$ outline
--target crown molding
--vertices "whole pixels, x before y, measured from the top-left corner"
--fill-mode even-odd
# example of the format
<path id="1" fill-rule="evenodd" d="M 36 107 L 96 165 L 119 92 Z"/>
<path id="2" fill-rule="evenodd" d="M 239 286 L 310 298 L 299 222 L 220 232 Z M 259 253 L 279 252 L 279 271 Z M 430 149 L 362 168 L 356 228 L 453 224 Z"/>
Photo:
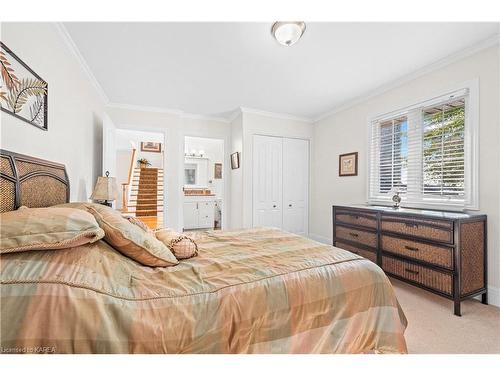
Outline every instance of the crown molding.
<path id="1" fill-rule="evenodd" d="M 335 114 L 341 112 L 366 101 L 372 98 L 403 85 L 422 76 L 433 72 L 477 53 L 483 50 L 494 46 L 500 44 L 500 33 L 492 36 L 480 42 L 462 50 L 447 56 L 413 72 L 381 86 L 375 89 L 337 106 L 331 110 L 316 117 L 313 121 L 315 123 Z"/>
<path id="2" fill-rule="evenodd" d="M 227 123 L 231 122 L 227 118 L 215 116 L 194 114 L 185 112 L 181 110 L 174 109 L 162 107 L 147 106 L 135 105 L 119 103 L 108 103 L 105 107 L 112 108 L 131 110 L 145 112 L 162 113 L 169 114 L 181 117 L 183 119 L 203 120 L 208 121 L 215 121 Z"/>
<path id="3" fill-rule="evenodd" d="M 105 107 L 112 108 L 131 110 L 145 112 L 163 113 L 181 116 L 185 113 L 180 110 L 160 107 L 148 106 L 136 105 L 120 103 L 113 103 L 109 102 Z"/>
<path id="4" fill-rule="evenodd" d="M 97 80 L 91 70 L 66 28 L 62 22 L 57 22 L 54 24 L 56 29 L 68 48 L 71 53 L 76 59 L 84 72 L 96 90 L 98 94 L 104 103 L 105 104 L 109 104 L 109 99 L 105 93 L 102 87 Z"/>
<path id="5" fill-rule="evenodd" d="M 242 115 L 242 113 L 241 108 L 237 108 L 237 109 L 233 111 L 231 115 L 229 116 L 228 121 L 231 123 L 238 118 L 238 116 Z"/>
<path id="6" fill-rule="evenodd" d="M 298 121 L 309 123 L 313 123 L 313 119 L 306 117 L 297 116 L 288 114 L 271 112 L 252 108 L 244 107 L 240 107 L 241 114 L 242 113 L 246 113 L 260 115 L 273 118 L 289 120 Z"/>
<path id="7" fill-rule="evenodd" d="M 182 118 L 192 119 L 196 120 L 215 121 L 227 123 L 231 122 L 228 118 L 215 116 L 205 115 L 201 115 L 189 113 L 182 113 Z"/>

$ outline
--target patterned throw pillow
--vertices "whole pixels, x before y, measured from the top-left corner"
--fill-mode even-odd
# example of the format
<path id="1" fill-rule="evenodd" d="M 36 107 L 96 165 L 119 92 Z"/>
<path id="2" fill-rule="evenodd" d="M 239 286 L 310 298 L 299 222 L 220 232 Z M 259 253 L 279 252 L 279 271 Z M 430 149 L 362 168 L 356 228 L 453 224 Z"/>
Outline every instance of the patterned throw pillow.
<path id="1" fill-rule="evenodd" d="M 136 225 L 143 230 L 148 233 L 153 233 L 153 230 L 148 227 L 145 223 L 136 217 L 132 216 L 128 216 L 124 215 L 123 217 L 125 218 L 131 223 L 135 225 Z"/>
<path id="2" fill-rule="evenodd" d="M 104 231 L 100 228 L 93 215 L 81 210 L 70 208 L 28 208 L 24 206 L 17 210 L 0 214 L 0 254 L 36 250 L 51 250 L 75 247 L 94 242 L 104 237 Z"/>
<path id="3" fill-rule="evenodd" d="M 168 247 L 155 238 L 154 234 L 145 231 L 137 225 L 132 223 L 118 211 L 110 207 L 104 205 L 93 203 L 70 203 L 58 206 L 78 207 L 86 210 L 94 216 L 100 227 L 104 230 L 105 234 L 104 240 L 118 251 L 145 266 L 160 267 L 172 266 L 179 263 Z"/>
<path id="4" fill-rule="evenodd" d="M 156 238 L 162 242 L 170 249 L 177 259 L 187 259 L 198 255 L 198 248 L 196 243 L 193 239 L 189 237 L 176 232 L 169 229 L 161 229 L 154 232 L 156 236 Z"/>

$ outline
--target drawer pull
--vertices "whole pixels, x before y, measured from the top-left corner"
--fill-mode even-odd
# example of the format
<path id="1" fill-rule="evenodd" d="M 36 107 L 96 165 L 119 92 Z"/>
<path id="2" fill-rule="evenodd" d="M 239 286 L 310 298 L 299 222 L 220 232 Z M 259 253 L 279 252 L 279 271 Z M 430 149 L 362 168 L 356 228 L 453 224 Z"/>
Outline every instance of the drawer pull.
<path id="1" fill-rule="evenodd" d="M 359 234 L 351 232 L 349 232 L 349 235 L 353 237 L 359 237 Z"/>
<path id="2" fill-rule="evenodd" d="M 418 275 L 419 273 L 418 271 L 410 270 L 412 269 L 405 268 L 405 271 L 411 274 Z"/>
<path id="3" fill-rule="evenodd" d="M 351 214 L 348 215 L 357 220 L 359 219 L 359 215 Z"/>
<path id="4" fill-rule="evenodd" d="M 405 223 L 405 226 L 414 228 L 418 228 L 418 224 L 414 223 Z"/>
<path id="5" fill-rule="evenodd" d="M 405 249 L 416 252 L 420 251 L 419 250 L 419 249 L 415 247 L 405 245 Z"/>

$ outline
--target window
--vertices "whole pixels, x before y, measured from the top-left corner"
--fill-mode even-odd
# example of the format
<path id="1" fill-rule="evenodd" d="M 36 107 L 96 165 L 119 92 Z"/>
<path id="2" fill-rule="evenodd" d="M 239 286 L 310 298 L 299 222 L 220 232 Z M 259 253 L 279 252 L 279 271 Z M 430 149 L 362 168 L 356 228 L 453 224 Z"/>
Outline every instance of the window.
<path id="1" fill-rule="evenodd" d="M 403 204 L 410 207 L 427 207 L 431 208 L 444 207 L 460 209 L 467 208 L 477 208 L 477 145 L 477 118 L 477 101 L 471 102 L 471 89 L 467 88 L 373 119 L 370 123 L 371 136 L 370 145 L 369 202 L 376 204 L 390 204 L 392 196 L 397 191 L 401 194 Z"/>

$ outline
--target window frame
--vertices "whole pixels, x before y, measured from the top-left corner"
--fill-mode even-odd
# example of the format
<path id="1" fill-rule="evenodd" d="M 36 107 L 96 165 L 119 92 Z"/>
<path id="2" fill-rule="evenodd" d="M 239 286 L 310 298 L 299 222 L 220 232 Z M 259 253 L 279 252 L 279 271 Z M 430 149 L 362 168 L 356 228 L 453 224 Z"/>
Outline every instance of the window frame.
<path id="1" fill-rule="evenodd" d="M 366 183 L 367 189 L 366 198 L 368 204 L 390 206 L 392 205 L 392 194 L 388 193 L 386 197 L 381 198 L 383 193 L 372 194 L 372 185 L 371 177 L 372 159 L 372 139 L 374 128 L 372 123 L 402 116 L 410 116 L 411 112 L 444 100 L 451 95 L 466 91 L 465 102 L 464 156 L 465 187 L 465 202 L 456 202 L 446 199 L 434 199 L 430 197 L 424 197 L 423 193 L 419 194 L 418 199 L 408 201 L 403 194 L 401 206 L 407 207 L 429 209 L 442 209 L 458 211 L 469 210 L 479 210 L 479 80 L 477 78 L 448 88 L 435 95 L 430 95 L 420 100 L 414 100 L 411 105 L 403 106 L 399 109 L 367 117 L 367 135 L 368 149 L 366 161 L 367 165 Z M 418 125 L 423 137 L 423 129 L 420 117 Z M 420 167 L 418 179 L 423 180 L 423 173 Z M 423 152 L 422 145 L 419 152 Z M 379 157 L 377 152 L 374 157 Z M 419 164 L 422 168 L 422 160 Z"/>

